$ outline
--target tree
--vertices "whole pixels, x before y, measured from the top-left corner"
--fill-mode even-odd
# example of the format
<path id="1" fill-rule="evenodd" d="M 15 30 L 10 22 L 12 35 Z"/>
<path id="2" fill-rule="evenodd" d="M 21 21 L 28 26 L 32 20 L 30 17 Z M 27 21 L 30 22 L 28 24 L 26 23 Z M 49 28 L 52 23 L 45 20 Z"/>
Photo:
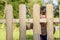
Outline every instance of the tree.
<path id="1" fill-rule="evenodd" d="M 60 0 L 58 0 L 58 4 L 60 4 Z"/>

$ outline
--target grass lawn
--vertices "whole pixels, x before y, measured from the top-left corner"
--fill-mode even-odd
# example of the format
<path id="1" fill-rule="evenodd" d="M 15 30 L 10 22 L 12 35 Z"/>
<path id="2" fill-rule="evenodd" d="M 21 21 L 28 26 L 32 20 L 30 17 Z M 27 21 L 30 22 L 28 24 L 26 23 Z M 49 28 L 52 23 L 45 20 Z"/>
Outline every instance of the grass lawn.
<path id="1" fill-rule="evenodd" d="M 33 31 L 31 30 L 27 30 L 26 33 L 26 39 L 29 40 L 33 40 Z M 0 29 L 0 40 L 6 40 L 6 31 L 4 29 Z M 19 32 L 17 27 L 13 32 L 13 40 L 19 40 Z M 57 30 L 54 35 L 55 40 L 59 40 L 59 30 Z"/>

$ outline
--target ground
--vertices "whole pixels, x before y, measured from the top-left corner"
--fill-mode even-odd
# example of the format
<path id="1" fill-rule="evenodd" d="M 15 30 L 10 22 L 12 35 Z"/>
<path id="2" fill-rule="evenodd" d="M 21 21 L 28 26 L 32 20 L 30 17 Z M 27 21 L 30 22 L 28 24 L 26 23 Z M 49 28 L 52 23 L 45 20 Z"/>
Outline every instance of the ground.
<path id="1" fill-rule="evenodd" d="M 29 40 L 33 40 L 33 31 L 31 30 L 27 30 L 26 33 L 26 39 Z M 19 40 L 19 33 L 18 28 L 17 28 L 13 30 L 13 40 Z M 6 40 L 6 30 L 4 29 L 0 29 L 0 40 Z M 54 35 L 55 40 L 60 40 L 58 39 L 59 37 L 59 30 L 57 30 Z"/>

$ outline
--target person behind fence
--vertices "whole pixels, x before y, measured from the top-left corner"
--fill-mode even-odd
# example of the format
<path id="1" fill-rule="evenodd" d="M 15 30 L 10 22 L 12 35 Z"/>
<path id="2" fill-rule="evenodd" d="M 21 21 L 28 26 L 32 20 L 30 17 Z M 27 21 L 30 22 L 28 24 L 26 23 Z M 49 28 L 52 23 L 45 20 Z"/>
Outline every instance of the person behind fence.
<path id="1" fill-rule="evenodd" d="M 47 23 L 42 22 L 41 24 L 40 22 L 41 28 L 40 40 L 47 40 Z M 43 5 L 40 9 L 40 16 L 41 20 L 42 18 L 46 18 L 46 7 L 44 6 Z M 26 30 L 33 29 L 33 23 L 30 23 L 30 27 L 28 29 L 28 25 L 26 25 Z M 54 31 L 55 33 L 55 29 L 54 27 Z"/>
<path id="2" fill-rule="evenodd" d="M 39 24 L 41 24 L 41 29 L 40 40 L 47 40 L 47 32 L 46 23 L 43 22 Z M 46 7 L 44 6 L 40 8 L 40 18 L 46 18 Z"/>

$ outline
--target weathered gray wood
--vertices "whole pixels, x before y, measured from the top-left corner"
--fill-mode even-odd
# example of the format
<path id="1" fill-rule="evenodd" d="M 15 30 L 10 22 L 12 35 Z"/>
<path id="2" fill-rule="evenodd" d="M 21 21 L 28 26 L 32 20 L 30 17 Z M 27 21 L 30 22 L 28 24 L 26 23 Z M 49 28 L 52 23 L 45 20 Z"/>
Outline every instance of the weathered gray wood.
<path id="1" fill-rule="evenodd" d="M 46 23 L 46 18 L 42 18 L 41 20 L 40 18 L 40 22 L 42 22 Z M 19 23 L 19 19 L 13 19 L 13 23 Z M 0 23 L 6 23 L 6 20 L 4 19 L 0 19 Z M 58 22 L 59 24 L 59 18 L 54 18 L 54 21 L 52 22 Z M 27 22 L 33 23 L 33 19 L 30 19 L 29 22 L 27 18 L 26 21 Z"/>
<path id="2" fill-rule="evenodd" d="M 19 21 L 20 25 L 19 29 L 20 35 L 19 40 L 26 40 L 26 6 L 24 4 L 20 4 L 19 7 L 19 19 L 20 23 Z"/>
<path id="3" fill-rule="evenodd" d="M 13 32 L 12 28 L 13 16 L 13 10 L 12 5 L 6 5 L 5 10 L 6 8 L 6 27 L 7 25 L 6 30 L 6 40 L 13 40 Z"/>
<path id="4" fill-rule="evenodd" d="M 40 40 L 40 35 L 41 31 L 39 30 L 41 30 L 40 25 L 40 19 L 39 21 L 40 17 L 40 6 L 38 4 L 34 4 L 33 7 L 33 25 L 34 23 L 33 30 L 33 40 Z"/>
<path id="5" fill-rule="evenodd" d="M 47 40 L 54 40 L 53 31 L 53 14 L 54 16 L 53 11 L 53 5 L 52 4 L 48 4 L 46 7 L 46 11 L 47 21 Z"/>

